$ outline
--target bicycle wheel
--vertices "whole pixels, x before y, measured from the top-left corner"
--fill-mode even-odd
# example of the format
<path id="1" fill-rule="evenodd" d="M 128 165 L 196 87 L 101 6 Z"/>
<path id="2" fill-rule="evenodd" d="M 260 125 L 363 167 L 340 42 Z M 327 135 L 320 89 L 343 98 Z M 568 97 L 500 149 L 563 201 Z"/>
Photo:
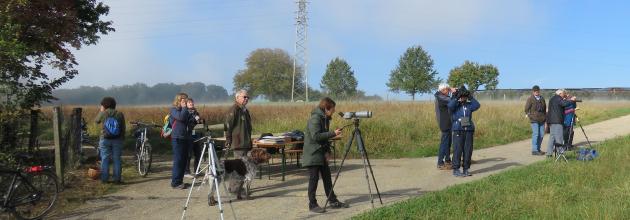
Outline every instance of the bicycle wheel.
<path id="1" fill-rule="evenodd" d="M 138 167 L 138 171 L 141 176 L 144 177 L 147 175 L 150 169 L 152 157 L 151 153 L 151 148 L 150 144 L 145 142 L 144 146 L 141 148 L 138 154 L 138 163 L 137 161 Z"/>
<path id="2" fill-rule="evenodd" d="M 49 171 L 41 171 L 43 172 L 32 173 L 27 176 L 26 179 L 22 179 L 20 183 L 18 183 L 15 190 L 16 196 L 13 200 L 14 207 L 13 212 L 16 218 L 21 219 L 39 219 L 48 213 L 53 206 L 57 198 L 58 192 L 58 185 L 56 175 Z"/>

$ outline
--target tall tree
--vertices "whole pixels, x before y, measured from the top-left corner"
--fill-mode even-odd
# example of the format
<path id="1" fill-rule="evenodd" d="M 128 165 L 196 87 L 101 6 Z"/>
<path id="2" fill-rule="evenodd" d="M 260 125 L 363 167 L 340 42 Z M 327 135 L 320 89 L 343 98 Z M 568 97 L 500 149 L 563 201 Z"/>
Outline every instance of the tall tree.
<path id="1" fill-rule="evenodd" d="M 9 132 L 18 130 L 11 126 L 16 123 L 12 120 L 25 111 L 45 101 L 53 99 L 52 91 L 74 77 L 79 72 L 74 68 L 78 64 L 73 53 L 84 45 L 96 44 L 101 36 L 113 31 L 112 21 L 102 21 L 102 16 L 108 15 L 109 7 L 95 0 L 62 0 L 46 1 L 6 0 L 0 2 L 0 95 L 0 130 L 5 131 L 0 136 L 0 147 L 10 145 L 15 146 L 16 142 L 8 143 L 4 137 L 17 135 Z"/>
<path id="2" fill-rule="evenodd" d="M 456 67 L 451 70 L 448 80 L 449 85 L 456 87 L 466 85 L 470 91 L 476 91 L 479 87 L 483 85 L 487 90 L 493 90 L 497 88 L 498 82 L 499 71 L 496 67 L 490 64 L 479 65 L 478 63 L 466 60 L 461 66 Z"/>
<path id="3" fill-rule="evenodd" d="M 356 95 L 357 91 L 357 81 L 355 77 L 354 78 L 354 73 L 349 64 L 344 60 L 338 57 L 332 60 L 331 60 L 327 67 L 326 71 L 322 78 L 320 86 L 324 91 L 326 93 L 333 97 L 345 99 Z"/>
<path id="4" fill-rule="evenodd" d="M 411 95 L 413 100 L 415 100 L 415 94 L 429 93 L 434 89 L 435 89 L 441 80 L 436 76 L 437 72 L 433 67 L 434 62 L 428 53 L 423 50 L 421 46 L 414 46 L 407 49 L 405 53 L 399 58 L 399 63 L 395 69 L 391 71 L 389 81 L 386 85 L 391 89 L 389 90 L 397 93 L 401 91 Z"/>
<path id="5" fill-rule="evenodd" d="M 262 48 L 254 50 L 245 60 L 246 68 L 238 71 L 234 78 L 234 86 L 235 90 L 241 89 L 245 89 L 249 90 L 249 95 L 255 97 L 261 96 L 271 101 L 286 100 L 290 98 L 292 86 L 293 62 L 291 58 L 286 51 L 279 49 Z M 304 83 L 296 79 L 296 91 L 303 92 L 305 87 Z M 303 72 L 299 67 L 295 77 L 301 79 Z"/>

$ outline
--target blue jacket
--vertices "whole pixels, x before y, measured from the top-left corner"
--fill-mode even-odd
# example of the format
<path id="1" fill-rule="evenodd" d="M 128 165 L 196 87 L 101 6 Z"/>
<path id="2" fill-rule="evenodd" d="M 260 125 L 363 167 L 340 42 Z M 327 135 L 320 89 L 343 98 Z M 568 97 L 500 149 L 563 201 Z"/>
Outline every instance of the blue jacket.
<path id="1" fill-rule="evenodd" d="M 567 106 L 565 106 L 564 111 L 564 123 L 563 123 L 565 127 L 573 126 L 574 122 L 575 112 L 575 110 L 577 106 L 575 102 L 568 102 Z"/>
<path id="2" fill-rule="evenodd" d="M 189 122 L 189 112 L 187 108 L 186 107 L 182 108 L 178 108 L 172 107 L 170 111 L 170 119 L 172 127 L 172 131 L 171 136 L 172 139 L 190 139 L 192 135 L 188 132 Z"/>
<path id="3" fill-rule="evenodd" d="M 448 104 L 448 107 L 451 113 L 452 125 L 452 131 L 474 131 L 475 127 L 472 118 L 472 113 L 480 108 L 480 104 L 477 100 L 470 96 L 469 102 L 464 103 L 460 103 L 456 98 L 452 97 Z M 465 116 L 470 118 L 471 125 L 466 127 L 462 127 L 459 119 Z"/>

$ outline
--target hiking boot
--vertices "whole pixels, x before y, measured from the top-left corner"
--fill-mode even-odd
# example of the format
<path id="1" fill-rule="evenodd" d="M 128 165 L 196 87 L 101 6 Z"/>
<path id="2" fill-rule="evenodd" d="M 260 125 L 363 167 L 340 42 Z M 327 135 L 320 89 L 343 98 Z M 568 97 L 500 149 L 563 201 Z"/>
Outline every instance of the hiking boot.
<path id="1" fill-rule="evenodd" d="M 445 164 L 451 165 L 452 163 L 452 161 L 451 160 L 447 160 L 446 159 Z"/>
<path id="2" fill-rule="evenodd" d="M 538 151 L 534 151 L 533 153 L 532 151 L 532 155 L 537 156 L 541 156 L 546 154 L 543 153 Z"/>
<path id="3" fill-rule="evenodd" d="M 180 184 L 176 186 L 172 186 L 172 189 L 179 189 L 183 190 L 187 188 L 186 184 L 182 184 L 184 183 Z"/>
<path id="4" fill-rule="evenodd" d="M 310 206 L 309 209 L 310 212 L 317 213 L 325 213 L 325 210 L 318 205 L 313 205 L 315 206 Z"/>
<path id="5" fill-rule="evenodd" d="M 194 176 L 189 173 L 187 173 L 183 176 L 186 178 L 193 178 Z"/>
<path id="6" fill-rule="evenodd" d="M 349 208 L 349 205 L 345 203 L 343 203 L 339 201 L 333 201 L 335 202 L 330 202 L 330 207 L 334 209 L 345 208 Z"/>
<path id="7" fill-rule="evenodd" d="M 453 176 L 456 177 L 463 177 L 463 174 L 458 170 L 460 169 L 455 169 L 457 170 L 453 170 Z"/>
<path id="8" fill-rule="evenodd" d="M 442 170 L 446 169 L 445 168 L 445 165 L 443 164 L 438 164 L 437 167 L 437 169 Z"/>
<path id="9" fill-rule="evenodd" d="M 464 169 L 463 173 L 462 174 L 463 177 L 471 176 L 473 175 L 469 173 L 468 169 Z"/>

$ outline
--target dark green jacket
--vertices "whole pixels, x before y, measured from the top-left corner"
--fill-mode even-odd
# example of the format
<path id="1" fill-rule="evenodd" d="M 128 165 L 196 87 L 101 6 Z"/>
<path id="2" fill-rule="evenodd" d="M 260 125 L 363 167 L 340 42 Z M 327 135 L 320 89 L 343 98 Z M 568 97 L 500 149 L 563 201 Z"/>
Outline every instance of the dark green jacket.
<path id="1" fill-rule="evenodd" d="M 99 112 L 96 117 L 95 122 L 98 125 L 102 123 L 107 117 L 111 116 L 117 119 L 121 126 L 121 134 L 120 139 L 124 139 L 125 134 L 126 130 L 125 118 L 123 113 L 115 110 L 116 109 L 111 109 L 109 108 L 102 112 Z M 102 140 L 105 133 L 103 126 L 101 125 L 100 133 L 100 137 Z"/>
<path id="2" fill-rule="evenodd" d="M 325 115 L 323 110 L 317 107 L 312 112 L 307 124 L 304 140 L 302 166 L 320 166 L 324 165 L 325 157 L 325 153 L 330 151 L 330 139 L 335 137 L 335 133 L 328 131 L 330 120 Z"/>
<path id="3" fill-rule="evenodd" d="M 226 144 L 230 146 L 232 149 L 239 150 L 246 150 L 252 148 L 252 140 L 251 142 L 252 129 L 251 118 L 249 112 L 246 108 L 243 108 L 236 104 L 234 104 L 230 109 L 227 114 L 226 123 L 225 121 L 226 129 Z"/>

